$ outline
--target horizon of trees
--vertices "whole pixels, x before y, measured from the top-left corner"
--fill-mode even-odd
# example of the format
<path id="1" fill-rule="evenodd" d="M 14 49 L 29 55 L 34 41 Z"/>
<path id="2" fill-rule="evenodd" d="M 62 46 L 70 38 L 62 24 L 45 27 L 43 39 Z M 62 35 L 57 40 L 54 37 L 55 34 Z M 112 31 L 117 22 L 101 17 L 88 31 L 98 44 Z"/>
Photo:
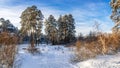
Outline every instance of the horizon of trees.
<path id="1" fill-rule="evenodd" d="M 30 37 L 31 47 L 34 47 L 34 43 L 38 43 L 36 42 L 40 41 L 41 36 L 42 32 L 41 34 L 43 23 L 45 24 L 45 31 L 47 42 L 49 42 L 53 44 L 53 45 L 58 44 L 64 44 L 69 43 L 75 40 L 75 22 L 73 17 L 72 14 L 70 14 L 62 16 L 60 15 L 59 19 L 57 20 L 55 19 L 53 15 L 51 15 L 48 17 L 49 18 L 44 21 L 46 22 L 43 22 L 44 15 L 42 14 L 41 10 L 37 9 L 38 8 L 34 5 L 30 7 L 27 7 L 22 13 L 20 17 L 21 19 L 21 23 L 20 21 L 22 28 L 21 26 L 20 33 L 23 37 L 28 36 Z"/>

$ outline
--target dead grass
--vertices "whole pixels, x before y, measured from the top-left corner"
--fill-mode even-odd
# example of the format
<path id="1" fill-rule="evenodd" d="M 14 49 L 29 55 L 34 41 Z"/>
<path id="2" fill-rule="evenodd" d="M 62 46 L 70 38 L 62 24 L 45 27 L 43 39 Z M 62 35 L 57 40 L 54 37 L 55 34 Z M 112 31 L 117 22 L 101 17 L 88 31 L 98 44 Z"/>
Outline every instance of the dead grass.
<path id="1" fill-rule="evenodd" d="M 17 45 L 18 40 L 17 36 L 13 35 L 15 36 L 11 36 L 9 33 L 5 32 L 1 32 L 3 33 L 0 33 L 0 64 L 2 65 L 0 67 L 4 68 L 2 66 L 5 66 L 5 68 L 12 68 L 15 60 L 15 56 L 17 52 L 17 48 L 16 43 Z"/>
<path id="2" fill-rule="evenodd" d="M 97 56 L 98 55 L 102 54 L 103 55 L 108 54 L 112 54 L 117 52 L 120 48 L 120 35 L 118 34 L 113 34 L 115 33 L 110 34 L 105 33 L 101 33 L 101 34 L 93 36 L 95 37 L 84 38 L 84 40 L 78 40 L 76 43 L 76 51 L 75 49 L 76 59 L 74 59 L 78 61 L 79 59 L 80 61 L 83 60 L 89 59 Z"/>

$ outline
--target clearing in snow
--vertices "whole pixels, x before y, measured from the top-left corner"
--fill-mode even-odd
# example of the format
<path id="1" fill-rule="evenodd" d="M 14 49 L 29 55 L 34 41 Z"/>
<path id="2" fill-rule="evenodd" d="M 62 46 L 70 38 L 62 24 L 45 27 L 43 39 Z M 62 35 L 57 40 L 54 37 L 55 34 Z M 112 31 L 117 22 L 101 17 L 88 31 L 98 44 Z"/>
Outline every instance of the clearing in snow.
<path id="1" fill-rule="evenodd" d="M 40 49 L 40 54 L 33 55 L 29 53 L 25 50 L 22 48 L 27 48 L 28 46 L 28 44 L 22 44 L 24 45 L 20 45 L 19 54 L 20 57 L 18 57 L 23 59 L 20 59 L 21 63 L 21 66 L 19 67 L 24 68 L 74 68 L 71 66 L 74 66 L 70 63 L 71 61 L 70 62 L 71 58 L 71 57 L 73 53 L 68 49 L 70 48 L 66 48 L 63 46 L 57 45 L 59 46 L 52 46 L 44 44 L 39 44 L 41 45 L 36 47 Z"/>

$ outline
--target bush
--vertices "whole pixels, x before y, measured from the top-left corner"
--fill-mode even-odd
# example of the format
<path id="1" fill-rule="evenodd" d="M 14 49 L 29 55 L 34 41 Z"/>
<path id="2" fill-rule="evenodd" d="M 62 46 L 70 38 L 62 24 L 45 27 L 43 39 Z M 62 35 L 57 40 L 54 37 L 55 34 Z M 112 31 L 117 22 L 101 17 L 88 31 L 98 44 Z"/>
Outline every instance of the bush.
<path id="1" fill-rule="evenodd" d="M 76 58 L 75 56 L 75 61 L 79 61 L 89 59 L 97 56 L 98 55 L 103 54 L 101 55 L 109 54 L 113 54 L 117 52 L 118 52 L 118 51 L 120 48 L 120 35 L 118 34 L 113 34 L 115 33 L 109 34 L 105 33 L 101 33 L 101 34 L 93 36 L 94 37 L 89 37 L 89 36 L 84 39 L 85 40 L 80 40 L 78 39 L 76 43 L 76 48 L 75 52 Z"/>
<path id="2" fill-rule="evenodd" d="M 0 33 L 0 68 L 11 68 L 14 66 L 15 56 L 17 52 L 17 46 L 16 45 L 18 41 L 16 40 L 18 40 L 17 36 L 13 35 L 13 36 L 9 33 L 5 32 L 1 32 L 3 33 Z M 5 67 L 3 67 L 3 66 L 4 66 Z"/>

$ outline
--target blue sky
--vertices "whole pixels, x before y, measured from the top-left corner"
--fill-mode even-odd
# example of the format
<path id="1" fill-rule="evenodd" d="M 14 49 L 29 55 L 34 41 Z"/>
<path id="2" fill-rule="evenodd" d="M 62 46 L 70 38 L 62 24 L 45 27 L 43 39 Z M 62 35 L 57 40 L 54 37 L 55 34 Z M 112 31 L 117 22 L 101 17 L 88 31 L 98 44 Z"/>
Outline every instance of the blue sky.
<path id="1" fill-rule="evenodd" d="M 26 8 L 29 6 L 36 5 L 42 12 L 45 18 L 47 18 L 50 14 L 54 15 L 56 19 L 61 15 L 68 14 L 69 14 L 69 13 L 73 15 L 76 23 L 76 29 L 77 33 L 81 33 L 86 34 L 90 32 L 88 31 L 93 31 L 93 27 L 92 27 L 95 21 L 96 21 L 101 24 L 100 27 L 101 25 L 101 30 L 103 30 L 105 32 L 111 32 L 111 28 L 115 25 L 114 24 L 111 20 L 110 17 L 111 13 L 111 9 L 109 3 L 110 0 L 0 0 L 0 9 L 1 9 L 0 13 L 0 17 L 2 17 L 6 19 L 9 19 L 16 27 L 20 28 L 20 18 L 19 18 L 22 12 Z"/>

